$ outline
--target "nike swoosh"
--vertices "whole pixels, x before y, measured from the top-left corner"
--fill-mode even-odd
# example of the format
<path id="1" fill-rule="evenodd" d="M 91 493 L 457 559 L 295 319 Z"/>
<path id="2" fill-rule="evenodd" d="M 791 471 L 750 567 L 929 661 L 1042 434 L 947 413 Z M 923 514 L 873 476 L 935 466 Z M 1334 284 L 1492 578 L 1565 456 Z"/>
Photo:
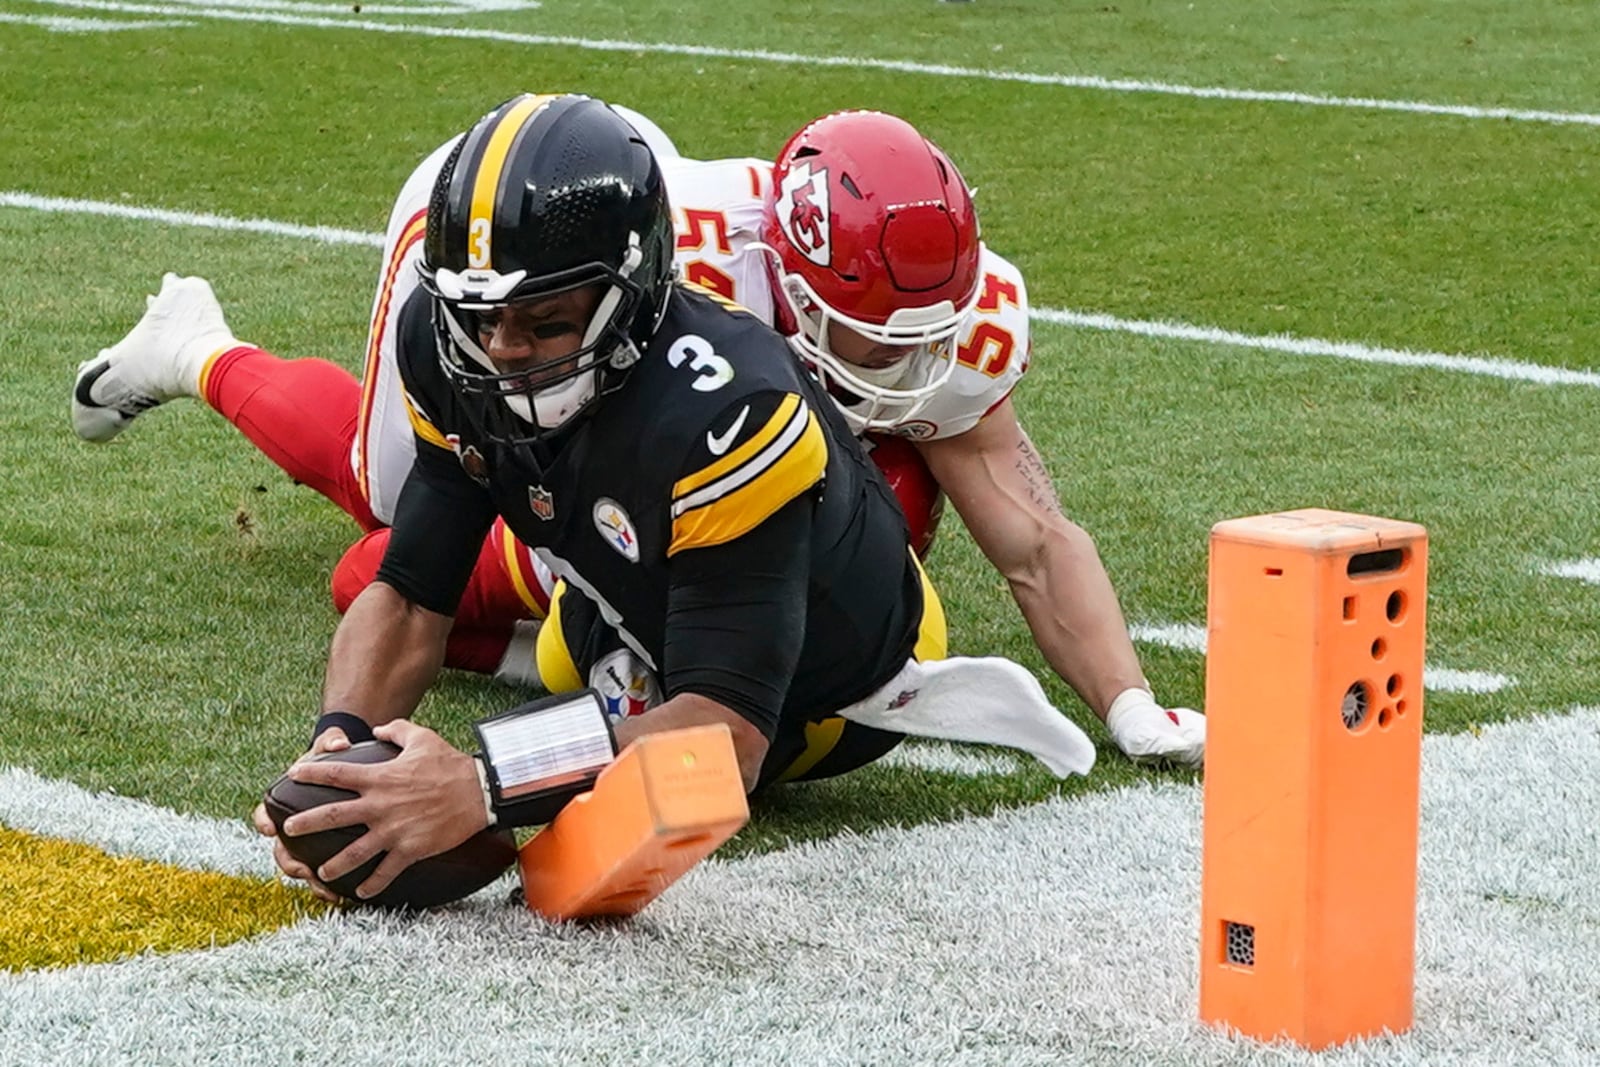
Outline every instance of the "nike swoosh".
<path id="1" fill-rule="evenodd" d="M 743 426 L 750 409 L 748 403 L 741 411 L 731 426 L 722 435 L 717 435 L 708 430 L 706 434 L 706 444 L 711 453 L 719 456 L 726 453 Z"/>

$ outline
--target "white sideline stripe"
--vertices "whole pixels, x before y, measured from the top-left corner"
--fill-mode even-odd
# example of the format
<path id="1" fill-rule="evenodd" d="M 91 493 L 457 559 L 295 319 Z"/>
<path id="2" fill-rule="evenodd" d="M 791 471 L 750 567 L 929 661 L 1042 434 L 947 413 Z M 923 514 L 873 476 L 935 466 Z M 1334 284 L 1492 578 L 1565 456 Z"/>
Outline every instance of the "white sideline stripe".
<path id="1" fill-rule="evenodd" d="M 1538 573 L 1548 576 L 1580 580 L 1587 583 L 1600 585 L 1600 560 L 1593 557 L 1563 562 L 1553 562 L 1541 565 L 1538 569 Z"/>
<path id="2" fill-rule="evenodd" d="M 1223 329 L 1165 321 L 1121 319 L 1108 315 L 1047 308 L 1034 308 L 1032 318 L 1061 325 L 1127 333 L 1151 337 L 1227 345 L 1306 356 L 1328 356 L 1361 362 L 1428 368 L 1545 385 L 1574 385 L 1600 388 L 1600 373 L 1526 363 L 1507 359 L 1424 352 L 1286 335 L 1249 335 Z"/>
<path id="3" fill-rule="evenodd" d="M 93 33 L 193 26 L 197 24 L 191 20 L 174 19 L 125 21 L 94 19 L 85 19 L 57 16 L 29 16 L 0 12 L 0 23 L 26 24 L 39 26 L 51 32 L 66 33 Z"/>
<path id="4" fill-rule="evenodd" d="M 1287 104 L 1447 116 L 1467 119 L 1600 126 L 1600 114 L 1549 110 L 1446 104 L 1417 101 L 1187 85 L 1160 81 L 998 70 L 858 56 L 824 55 L 671 43 L 604 39 L 371 21 L 366 19 L 320 18 L 211 7 L 121 3 L 110 0 L 47 0 L 59 6 L 153 14 L 186 13 L 227 20 L 360 30 L 371 32 L 476 40 L 610 52 L 667 54 L 815 67 L 870 69 L 931 76 L 994 81 L 1110 92 L 1157 94 L 1202 99 Z"/>
<path id="5" fill-rule="evenodd" d="M 1201 625 L 1186 623 L 1156 624 L 1135 623 L 1129 625 L 1130 637 L 1136 642 L 1156 644 L 1182 651 L 1204 654 L 1207 646 L 1207 629 Z"/>
<path id="6" fill-rule="evenodd" d="M 0 205 L 49 212 L 103 216 L 229 231 L 240 231 L 311 240 L 333 244 L 350 244 L 382 248 L 383 235 L 319 226 L 311 226 L 260 219 L 243 220 L 219 215 L 182 212 L 89 200 L 39 196 L 19 191 L 0 192 Z"/>
<path id="7" fill-rule="evenodd" d="M 109 793 L 93 793 L 69 782 L 46 778 L 26 769 L 0 765 L 0 825 L 44 836 L 93 845 L 112 855 L 147 859 L 187 869 L 271 878 L 277 875 L 268 843 L 243 820 L 227 821 L 180 813 L 142 801 Z"/>
<path id="8" fill-rule="evenodd" d="M 536 9 L 543 5 L 537 0 L 457 0 L 436 5 L 360 3 L 361 12 L 367 14 L 431 15 L 458 15 Z M 309 0 L 164 0 L 169 4 L 181 5 L 187 8 L 264 11 L 317 12 L 332 14 L 344 14 L 352 11 L 352 3 L 332 3 Z M 41 3 L 66 3 L 70 0 L 36 0 Z"/>
<path id="9" fill-rule="evenodd" d="M 91 845 L 112 855 L 151 860 L 187 869 L 272 878 L 277 874 L 267 843 L 241 820 L 230 821 L 185 814 L 113 793 L 94 793 L 67 781 L 47 778 L 27 769 L 0 765 L 0 825 L 42 836 Z M 976 747 L 957 746 L 941 742 L 915 741 L 900 745 L 879 761 L 887 765 L 973 776 L 1006 775 L 1016 773 L 1019 764 L 1008 756 Z"/>
<path id="10" fill-rule="evenodd" d="M 1285 335 L 1248 335 L 1218 328 L 1163 321 L 1121 319 L 1109 315 L 1035 306 L 1030 312 L 1031 319 L 1053 324 L 1154 337 L 1228 345 L 1305 356 L 1325 356 L 1369 363 L 1422 367 L 1538 384 L 1600 387 L 1600 373 L 1499 359 L 1366 346 L 1358 343 L 1296 338 Z M 382 248 L 384 235 L 320 226 L 310 226 L 259 219 L 241 220 L 219 215 L 180 212 L 90 200 L 47 197 L 19 191 L 0 191 L 0 205 L 49 212 L 88 214 L 224 230 L 256 232 L 276 236 Z"/>
<path id="11" fill-rule="evenodd" d="M 1516 679 L 1498 673 L 1459 670 L 1431 665 L 1424 665 L 1424 686 L 1426 690 L 1483 694 L 1493 693 L 1516 685 Z M 1204 654 L 1207 646 L 1207 632 L 1205 626 L 1189 623 L 1171 623 L 1167 624 L 1133 624 L 1128 627 L 1133 641 L 1160 645 L 1182 651 Z"/>
<path id="12" fill-rule="evenodd" d="M 941 742 L 909 741 L 900 745 L 878 760 L 878 764 L 903 768 L 964 775 L 972 777 L 1013 775 L 1019 771 L 1018 762 L 1008 756 L 974 747 L 958 746 Z"/>
<path id="13" fill-rule="evenodd" d="M 341 912 L 219 949 L 0 976 L 0 1058 L 15 1063 L 217 1062 L 242 1065 L 326 1060 L 328 1048 L 360 1049 L 363 1061 L 508 1065 L 551 1062 L 752 1063 L 1277 1065 L 1343 1067 L 1383 1064 L 1591 1064 L 1600 1031 L 1592 994 L 1600 983 L 1600 838 L 1592 830 L 1600 799 L 1600 708 L 1573 708 L 1569 714 L 1487 726 L 1480 733 L 1423 738 L 1414 1025 L 1408 1032 L 1316 1052 L 1233 1039 L 1196 1022 L 1202 797 L 1199 787 L 1166 779 L 945 824 L 883 829 L 697 867 L 633 921 L 553 927 L 491 895 L 419 918 Z"/>
<path id="14" fill-rule="evenodd" d="M 1472 693 L 1480 695 L 1495 692 L 1517 685 L 1514 678 L 1491 672 L 1465 671 L 1426 665 L 1424 671 L 1424 690 Z"/>

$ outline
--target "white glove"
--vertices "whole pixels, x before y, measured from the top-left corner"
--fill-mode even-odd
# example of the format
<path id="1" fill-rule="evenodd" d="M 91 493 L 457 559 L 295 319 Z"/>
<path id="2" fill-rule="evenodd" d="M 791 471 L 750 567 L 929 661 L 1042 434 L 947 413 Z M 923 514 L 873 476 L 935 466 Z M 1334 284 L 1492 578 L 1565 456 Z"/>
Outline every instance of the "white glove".
<path id="1" fill-rule="evenodd" d="M 1150 691 L 1140 688 L 1130 688 L 1121 693 L 1112 703 L 1106 718 L 1106 725 L 1119 749 L 1136 762 L 1170 761 L 1192 767 L 1201 767 L 1204 758 L 1206 723 L 1205 715 L 1188 708 L 1165 709 L 1157 703 Z"/>

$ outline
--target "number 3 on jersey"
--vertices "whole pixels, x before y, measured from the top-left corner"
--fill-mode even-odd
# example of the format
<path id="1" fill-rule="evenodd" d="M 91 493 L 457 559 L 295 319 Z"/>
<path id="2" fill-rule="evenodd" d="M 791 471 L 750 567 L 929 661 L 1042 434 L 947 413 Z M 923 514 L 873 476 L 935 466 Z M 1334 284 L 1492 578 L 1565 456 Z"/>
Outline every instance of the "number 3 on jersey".
<path id="1" fill-rule="evenodd" d="M 960 364 L 979 371 L 990 377 L 997 377 L 1005 372 L 1009 365 L 1015 348 L 1015 338 L 1012 332 L 997 323 L 986 318 L 981 318 L 957 348 L 957 359 Z M 982 292 L 976 306 L 976 311 L 991 313 L 998 311 L 1007 304 L 1015 307 L 1018 303 L 1018 294 L 1015 284 L 1002 279 L 994 273 L 986 273 Z"/>
<path id="2" fill-rule="evenodd" d="M 691 385 L 696 391 L 709 392 L 721 388 L 734 378 L 733 366 L 723 357 L 717 354 L 705 338 L 692 334 L 686 334 L 675 341 L 667 352 L 667 359 L 670 365 L 676 368 L 687 364 L 688 369 L 699 373 Z"/>

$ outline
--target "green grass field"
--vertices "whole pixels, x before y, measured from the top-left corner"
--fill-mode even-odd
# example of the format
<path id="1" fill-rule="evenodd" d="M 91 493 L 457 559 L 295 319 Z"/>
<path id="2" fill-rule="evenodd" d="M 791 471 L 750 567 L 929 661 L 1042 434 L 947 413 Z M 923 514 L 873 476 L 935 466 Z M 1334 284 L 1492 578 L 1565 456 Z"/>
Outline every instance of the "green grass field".
<path id="1" fill-rule="evenodd" d="M 865 4 L 548 3 L 529 8 L 310 5 L 81 4 L 0 0 L 0 193 L 380 232 L 394 191 L 420 155 L 520 89 L 586 91 L 653 116 L 690 156 L 770 155 L 803 120 L 841 106 L 876 106 L 911 118 L 953 155 L 977 190 L 987 241 L 1025 271 L 1034 307 L 1135 319 L 1600 372 L 1600 119 L 1596 5 L 1556 0 L 1315 4 L 896 0 Z M 76 363 L 122 336 L 168 268 L 211 278 L 236 333 L 287 356 L 322 355 L 356 368 L 378 257 L 374 248 L 20 206 L 0 203 L 1 440 L 0 489 L 0 762 L 183 810 L 238 819 L 302 743 L 316 708 L 332 613 L 326 577 L 355 530 L 331 505 L 287 481 L 212 411 L 184 402 L 150 413 L 112 446 L 88 447 L 70 434 L 66 402 Z M 1596 383 L 1551 384 L 1039 322 L 1018 410 L 1050 466 L 1067 511 L 1094 534 L 1133 624 L 1205 623 L 1206 533 L 1221 518 L 1316 505 L 1417 521 L 1431 532 L 1428 664 L 1514 680 L 1495 692 L 1430 692 L 1428 729 L 1447 731 L 1591 701 L 1600 693 L 1599 588 L 1537 573 L 1543 563 L 1600 556 Z M 1059 785 L 1038 769 L 988 778 L 884 768 L 765 798 L 734 852 L 887 823 L 913 823 L 1149 778 L 1105 745 L 1093 778 Z M 952 515 L 933 561 L 960 652 L 1005 654 L 1042 670 L 1020 615 Z M 516 700 L 508 689 L 456 675 L 430 695 L 423 716 L 460 742 L 471 720 Z M 1140 645 L 1158 696 L 1200 706 L 1204 660 L 1194 652 Z M 1311 101 L 1219 99 L 1155 90 L 1156 85 L 1310 94 Z M 1465 107 L 1467 115 L 1358 106 L 1349 97 Z M 1049 690 L 1100 742 L 1107 739 L 1062 683 Z M 1089 75 L 1140 83 L 1117 89 L 1059 83 Z M 118 32 L 45 20 L 114 21 Z"/>

